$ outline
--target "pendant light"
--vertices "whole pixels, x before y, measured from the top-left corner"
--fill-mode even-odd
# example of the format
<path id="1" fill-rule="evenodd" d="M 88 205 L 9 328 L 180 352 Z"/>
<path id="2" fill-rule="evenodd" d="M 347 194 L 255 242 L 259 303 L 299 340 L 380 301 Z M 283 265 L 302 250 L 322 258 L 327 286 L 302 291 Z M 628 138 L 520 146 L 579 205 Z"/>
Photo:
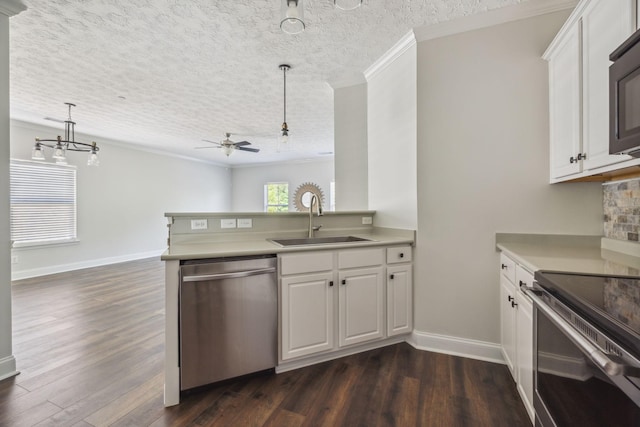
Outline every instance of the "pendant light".
<path id="1" fill-rule="evenodd" d="M 334 6 L 339 9 L 344 10 L 353 10 L 361 6 L 362 4 L 362 0 L 334 0 Z"/>
<path id="2" fill-rule="evenodd" d="M 64 122 L 65 126 L 64 133 L 64 138 L 58 135 L 56 139 L 44 139 L 36 138 L 34 146 L 32 150 L 32 160 L 42 161 L 46 160 L 43 149 L 44 147 L 53 149 L 53 153 L 52 158 L 59 164 L 67 164 L 66 159 L 66 151 L 88 152 L 89 156 L 87 162 L 87 166 L 99 166 L 98 154 L 99 148 L 95 141 L 90 144 L 75 141 L 75 123 L 71 117 L 71 108 L 77 106 L 72 103 L 65 103 L 68 107 L 68 118 Z"/>
<path id="3" fill-rule="evenodd" d="M 283 71 L 283 84 L 284 82 L 283 89 L 284 87 L 283 94 L 283 122 L 282 124 L 278 142 L 279 142 L 279 146 L 284 146 L 290 143 L 290 139 L 288 126 L 286 120 L 286 73 L 291 67 L 286 64 L 282 64 L 278 67 Z"/>
<path id="4" fill-rule="evenodd" d="M 280 27 L 282 31 L 288 34 L 297 34 L 303 32 L 305 28 L 304 15 L 303 0 L 281 0 L 281 20 Z"/>

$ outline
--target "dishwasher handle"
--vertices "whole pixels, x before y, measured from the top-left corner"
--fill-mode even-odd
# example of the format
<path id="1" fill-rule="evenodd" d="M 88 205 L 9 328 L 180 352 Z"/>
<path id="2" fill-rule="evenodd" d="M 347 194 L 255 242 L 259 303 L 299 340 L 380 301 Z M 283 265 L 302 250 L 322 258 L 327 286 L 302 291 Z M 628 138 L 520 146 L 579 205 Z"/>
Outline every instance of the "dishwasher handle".
<path id="1" fill-rule="evenodd" d="M 182 282 L 197 282 L 213 280 L 219 280 L 237 278 L 242 278 L 251 276 L 258 275 L 273 273 L 276 271 L 276 267 L 269 267 L 260 269 L 232 272 L 211 274 L 183 276 L 182 278 Z"/>

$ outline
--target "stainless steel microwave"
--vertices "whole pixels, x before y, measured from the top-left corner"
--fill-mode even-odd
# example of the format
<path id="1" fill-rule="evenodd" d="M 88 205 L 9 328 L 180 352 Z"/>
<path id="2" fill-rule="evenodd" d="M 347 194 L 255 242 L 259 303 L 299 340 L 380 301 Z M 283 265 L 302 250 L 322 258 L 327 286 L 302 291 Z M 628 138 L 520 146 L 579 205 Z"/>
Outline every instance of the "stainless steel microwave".
<path id="1" fill-rule="evenodd" d="M 609 67 L 610 119 L 610 137 L 609 150 L 610 154 L 628 154 L 634 157 L 640 157 L 640 30 L 638 30 L 610 55 L 610 59 L 614 63 Z"/>

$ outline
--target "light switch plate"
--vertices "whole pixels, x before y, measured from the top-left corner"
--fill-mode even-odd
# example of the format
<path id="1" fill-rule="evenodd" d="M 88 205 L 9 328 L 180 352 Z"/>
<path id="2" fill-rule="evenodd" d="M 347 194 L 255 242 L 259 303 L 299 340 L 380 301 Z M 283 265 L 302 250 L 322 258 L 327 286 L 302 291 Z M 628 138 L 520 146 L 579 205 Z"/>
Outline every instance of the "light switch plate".
<path id="1" fill-rule="evenodd" d="M 208 227 L 208 220 L 206 219 L 194 219 L 196 220 L 191 220 L 191 230 L 200 230 L 207 229 Z"/>
<path id="2" fill-rule="evenodd" d="M 236 228 L 236 219 L 221 219 L 220 222 L 220 227 L 223 229 Z"/>
<path id="3" fill-rule="evenodd" d="M 252 219 L 250 218 L 240 218 L 238 219 L 237 220 L 237 227 L 240 228 L 252 228 Z"/>
<path id="4" fill-rule="evenodd" d="M 371 225 L 372 223 L 372 217 L 362 217 L 362 224 L 365 225 Z"/>

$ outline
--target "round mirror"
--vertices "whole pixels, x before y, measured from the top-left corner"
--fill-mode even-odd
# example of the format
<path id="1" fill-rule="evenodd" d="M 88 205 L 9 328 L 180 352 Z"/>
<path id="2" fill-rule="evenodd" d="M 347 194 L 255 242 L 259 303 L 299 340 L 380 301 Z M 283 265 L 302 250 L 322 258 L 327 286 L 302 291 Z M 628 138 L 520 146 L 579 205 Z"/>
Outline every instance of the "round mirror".
<path id="1" fill-rule="evenodd" d="M 294 200 L 295 206 L 297 211 L 302 212 L 308 212 L 311 204 L 311 199 L 314 193 L 320 200 L 320 204 L 324 207 L 324 195 L 322 191 L 319 186 L 313 183 L 304 183 L 298 187 L 295 193 Z"/>

